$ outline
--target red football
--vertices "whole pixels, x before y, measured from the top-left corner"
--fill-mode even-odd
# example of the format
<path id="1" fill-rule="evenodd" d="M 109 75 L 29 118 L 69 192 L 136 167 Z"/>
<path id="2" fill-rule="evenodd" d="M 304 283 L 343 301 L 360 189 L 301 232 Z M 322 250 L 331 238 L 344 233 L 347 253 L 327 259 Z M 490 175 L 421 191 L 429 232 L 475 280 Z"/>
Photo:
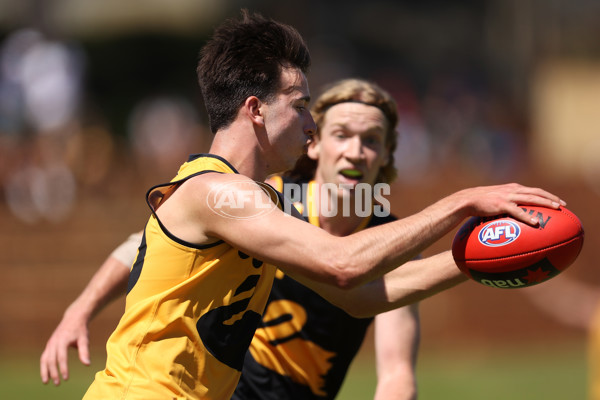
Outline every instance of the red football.
<path id="1" fill-rule="evenodd" d="M 473 217 L 466 221 L 456 234 L 452 246 L 454 259 L 460 270 L 470 278 L 484 285 L 500 288 L 519 288 L 538 284 L 555 276 L 572 264 L 579 254 L 583 244 L 584 232 L 581 222 L 575 214 L 565 208 L 555 209 L 532 206 L 522 206 L 530 215 L 536 216 L 540 223 L 535 227 L 506 216 L 500 216 L 488 218 Z"/>

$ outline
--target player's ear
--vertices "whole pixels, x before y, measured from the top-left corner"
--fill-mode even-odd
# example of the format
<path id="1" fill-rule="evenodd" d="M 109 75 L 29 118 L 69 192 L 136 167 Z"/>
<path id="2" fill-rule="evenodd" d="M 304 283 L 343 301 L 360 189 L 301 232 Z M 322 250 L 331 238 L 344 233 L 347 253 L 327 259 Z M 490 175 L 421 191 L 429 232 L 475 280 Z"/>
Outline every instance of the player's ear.
<path id="1" fill-rule="evenodd" d="M 243 107 L 243 111 L 245 115 L 249 117 L 252 122 L 259 125 L 264 127 L 264 118 L 263 114 L 264 110 L 263 108 L 264 104 L 255 96 L 249 96 L 244 103 Z"/>
<path id="2" fill-rule="evenodd" d="M 319 159 L 320 149 L 320 139 L 318 134 L 314 134 L 311 138 L 307 146 L 307 153 L 308 157 L 314 160 L 318 160 Z"/>

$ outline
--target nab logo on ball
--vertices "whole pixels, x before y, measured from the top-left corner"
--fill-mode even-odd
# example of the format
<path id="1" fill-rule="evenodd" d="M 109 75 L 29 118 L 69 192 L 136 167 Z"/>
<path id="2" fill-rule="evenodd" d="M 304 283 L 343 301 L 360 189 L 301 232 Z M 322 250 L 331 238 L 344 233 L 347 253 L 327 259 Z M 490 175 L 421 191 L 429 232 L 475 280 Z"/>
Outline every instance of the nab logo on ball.
<path id="1" fill-rule="evenodd" d="M 480 243 L 486 246 L 495 247 L 503 246 L 515 241 L 519 237 L 521 230 L 519 226 L 516 222 L 506 219 L 498 220 L 489 223 L 481 229 L 478 236 Z"/>

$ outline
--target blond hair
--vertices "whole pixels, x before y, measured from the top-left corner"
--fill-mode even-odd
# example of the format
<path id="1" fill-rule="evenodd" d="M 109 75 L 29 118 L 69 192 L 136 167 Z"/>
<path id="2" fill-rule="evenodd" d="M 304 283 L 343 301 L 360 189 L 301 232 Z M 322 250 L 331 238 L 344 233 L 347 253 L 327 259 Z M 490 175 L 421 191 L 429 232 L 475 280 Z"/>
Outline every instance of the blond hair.
<path id="1" fill-rule="evenodd" d="M 322 127 L 327 110 L 337 104 L 348 102 L 357 102 L 380 108 L 388 123 L 385 138 L 385 145 L 389 152 L 389 159 L 387 164 L 380 169 L 377 178 L 377 183 L 391 183 L 397 175 L 393 154 L 397 144 L 397 135 L 396 128 L 398 121 L 398 116 L 396 103 L 389 93 L 376 84 L 365 80 L 352 78 L 338 81 L 328 86 L 316 100 L 311 110 L 312 114 L 317 126 L 317 136 Z M 306 156 L 302 156 L 291 171 L 287 175 L 294 180 L 309 180 L 313 178 L 317 162 Z"/>

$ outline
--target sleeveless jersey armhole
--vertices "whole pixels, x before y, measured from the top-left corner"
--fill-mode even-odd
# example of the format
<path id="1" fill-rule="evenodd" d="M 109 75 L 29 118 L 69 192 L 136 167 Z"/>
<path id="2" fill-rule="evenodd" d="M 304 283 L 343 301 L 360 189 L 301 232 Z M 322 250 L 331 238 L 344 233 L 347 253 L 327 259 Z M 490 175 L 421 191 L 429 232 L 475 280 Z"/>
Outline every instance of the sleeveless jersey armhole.
<path id="1" fill-rule="evenodd" d="M 156 213 L 156 211 L 164 201 L 166 201 L 177 188 L 186 181 L 193 177 L 213 172 L 221 174 L 224 172 L 212 170 L 205 170 L 188 176 L 180 180 L 170 182 L 153 186 L 148 191 L 146 195 L 146 201 L 150 209 L 160 228 L 166 236 L 175 242 L 188 247 L 198 249 L 205 249 L 217 246 L 225 242 L 222 240 L 218 240 L 214 242 L 206 244 L 196 244 L 188 242 L 179 238 L 173 234 L 165 227 Z M 159 189 L 167 188 L 164 192 Z"/>

